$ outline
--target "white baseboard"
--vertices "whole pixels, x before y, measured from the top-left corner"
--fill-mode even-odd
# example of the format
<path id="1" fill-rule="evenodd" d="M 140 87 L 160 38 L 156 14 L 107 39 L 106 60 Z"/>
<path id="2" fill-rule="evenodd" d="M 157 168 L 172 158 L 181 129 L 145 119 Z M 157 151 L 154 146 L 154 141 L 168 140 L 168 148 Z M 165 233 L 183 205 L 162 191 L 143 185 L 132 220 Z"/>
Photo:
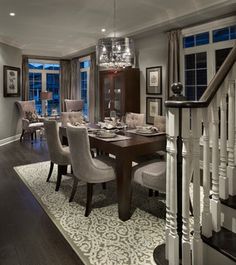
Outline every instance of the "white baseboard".
<path id="1" fill-rule="evenodd" d="M 20 139 L 20 135 L 22 134 L 18 134 L 4 139 L 2 139 L 0 141 L 0 146 L 2 146 L 18 140 Z"/>

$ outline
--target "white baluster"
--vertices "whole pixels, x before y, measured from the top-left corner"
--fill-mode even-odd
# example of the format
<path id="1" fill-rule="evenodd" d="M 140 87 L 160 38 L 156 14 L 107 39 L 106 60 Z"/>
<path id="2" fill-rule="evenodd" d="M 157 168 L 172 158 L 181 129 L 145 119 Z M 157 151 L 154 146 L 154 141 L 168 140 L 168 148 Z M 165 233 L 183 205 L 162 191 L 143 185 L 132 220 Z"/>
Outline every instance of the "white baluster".
<path id="1" fill-rule="evenodd" d="M 168 109 L 168 127 L 170 143 L 170 188 L 169 192 L 170 196 L 170 209 L 169 213 L 170 225 L 170 230 L 168 242 L 168 255 L 169 265 L 175 265 L 179 264 L 179 237 L 177 233 L 177 147 L 176 143 L 178 132 L 179 124 L 178 109 Z"/>
<path id="2" fill-rule="evenodd" d="M 190 149 L 189 145 L 190 137 L 190 110 L 188 109 L 182 109 L 182 139 L 183 143 L 182 152 L 182 219 L 183 223 L 182 230 L 183 231 L 182 236 L 182 263 L 183 265 L 187 265 L 191 264 L 191 249 L 190 238 L 189 215 L 189 202 L 190 198 L 189 194 L 190 174 Z"/>
<path id="3" fill-rule="evenodd" d="M 220 207 L 219 192 L 219 133 L 218 129 L 219 121 L 218 114 L 217 97 L 215 97 L 212 102 L 212 103 L 210 107 L 211 111 L 212 123 L 212 194 L 212 198 L 210 202 L 210 207 L 212 215 L 212 219 L 213 229 L 216 232 L 220 231 L 221 223 L 221 217 L 220 213 L 221 211 Z"/>
<path id="4" fill-rule="evenodd" d="M 212 235 L 212 216 L 210 210 L 210 201 L 209 197 L 210 193 L 210 157 L 209 136 L 209 120 L 210 120 L 208 108 L 204 108 L 206 109 L 203 109 L 203 123 L 204 127 L 203 140 L 203 202 L 202 223 L 202 234 L 206 237 L 211 237 Z"/>
<path id="5" fill-rule="evenodd" d="M 226 92 L 223 91 L 221 95 L 220 108 L 220 133 L 221 131 L 220 140 L 220 159 L 219 178 L 219 194 L 220 198 L 225 199 L 229 198 L 228 197 L 228 180 L 226 172 L 227 170 L 227 128 L 226 119 L 227 115 L 226 110 Z"/>
<path id="6" fill-rule="evenodd" d="M 202 265 L 203 263 L 203 246 L 201 237 L 200 232 L 200 145 L 201 125 L 201 120 L 200 109 L 192 109 L 192 124 L 193 146 L 193 167 L 194 171 L 193 178 L 193 203 L 194 225 L 194 232 L 192 242 L 192 264 L 197 265 Z"/>
<path id="7" fill-rule="evenodd" d="M 170 162 L 171 164 L 170 155 L 170 141 L 168 133 L 169 133 L 168 126 L 168 113 L 167 111 L 166 120 L 167 120 L 166 127 L 167 139 L 167 143 L 166 152 L 167 150 L 166 159 L 166 217 L 165 236 L 165 257 L 168 261 L 168 256 L 169 250 L 168 243 L 170 231 L 170 166 L 171 168 Z"/>
<path id="8" fill-rule="evenodd" d="M 235 81 L 230 81 L 229 84 L 229 92 L 228 90 L 229 100 L 228 107 L 229 109 L 228 114 L 229 112 L 228 119 L 228 161 L 227 174 L 229 182 L 229 194 L 233 196 L 234 195 L 236 195 L 236 175 L 235 158 L 235 154 L 234 150 L 235 146 L 235 99 Z"/>

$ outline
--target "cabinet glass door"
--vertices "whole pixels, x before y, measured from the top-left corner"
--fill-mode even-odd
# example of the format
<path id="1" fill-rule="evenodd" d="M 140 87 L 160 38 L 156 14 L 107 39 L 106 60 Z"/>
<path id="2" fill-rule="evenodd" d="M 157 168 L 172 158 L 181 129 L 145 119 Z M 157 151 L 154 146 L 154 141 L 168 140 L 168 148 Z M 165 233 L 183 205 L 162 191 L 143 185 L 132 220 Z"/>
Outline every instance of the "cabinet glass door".
<path id="1" fill-rule="evenodd" d="M 114 110 L 116 111 L 116 115 L 119 117 L 123 116 L 122 115 L 122 110 L 121 108 L 122 104 L 121 100 L 122 102 L 122 95 L 121 97 L 122 93 L 121 94 L 122 90 L 122 75 L 120 74 L 116 74 L 118 75 L 114 76 Z"/>
<path id="2" fill-rule="evenodd" d="M 110 117 L 110 113 L 112 100 L 112 92 L 111 81 L 111 77 L 109 76 L 105 76 L 103 80 L 103 90 L 104 104 L 103 109 L 104 107 L 104 116 L 106 117 Z"/>

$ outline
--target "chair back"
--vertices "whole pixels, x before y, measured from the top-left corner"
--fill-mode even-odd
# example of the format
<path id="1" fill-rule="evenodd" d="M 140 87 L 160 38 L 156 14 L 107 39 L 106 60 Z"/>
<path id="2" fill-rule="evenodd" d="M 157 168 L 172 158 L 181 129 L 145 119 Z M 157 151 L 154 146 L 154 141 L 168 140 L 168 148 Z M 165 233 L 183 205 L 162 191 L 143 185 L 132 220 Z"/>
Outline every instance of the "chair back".
<path id="1" fill-rule="evenodd" d="M 96 165 L 91 155 L 90 149 L 89 136 L 88 138 L 87 128 L 83 127 L 78 127 L 68 126 L 67 129 L 67 134 L 70 151 L 73 170 L 73 174 L 78 178 L 83 180 L 87 182 L 92 182 L 96 183 L 96 180 L 92 181 L 94 179 L 102 174 L 99 169 Z"/>
<path id="2" fill-rule="evenodd" d="M 16 104 L 20 112 L 20 117 L 22 118 L 26 118 L 25 113 L 28 112 L 36 112 L 35 104 L 35 100 L 31 100 L 27 101 L 16 101 Z"/>
<path id="3" fill-rule="evenodd" d="M 83 108 L 83 100 L 74 100 L 66 99 L 64 100 L 65 104 L 65 108 L 66 112 L 73 112 L 73 111 L 77 112 L 82 110 Z"/>
<path id="4" fill-rule="evenodd" d="M 61 115 L 62 126 L 65 127 L 66 127 L 68 123 L 73 125 L 77 123 L 82 123 L 83 121 L 83 117 L 82 112 L 78 111 L 80 112 L 62 112 Z"/>
<path id="5" fill-rule="evenodd" d="M 128 126 L 130 128 L 136 128 L 136 126 L 143 126 L 145 122 L 144 119 L 145 121 L 145 115 L 143 114 L 138 113 L 134 113 L 130 112 L 131 113 L 126 113 L 126 117 L 125 122 Z"/>
<path id="6" fill-rule="evenodd" d="M 166 117 L 164 116 L 163 116 L 158 115 L 154 116 L 154 126 L 161 132 L 165 132 L 166 130 Z"/>
<path id="7" fill-rule="evenodd" d="M 51 161 L 57 164 L 67 164 L 65 160 L 64 155 L 65 157 L 64 152 L 59 136 L 58 124 L 57 123 L 55 120 L 44 120 L 44 125 L 47 142 L 48 148 L 49 153 Z"/>

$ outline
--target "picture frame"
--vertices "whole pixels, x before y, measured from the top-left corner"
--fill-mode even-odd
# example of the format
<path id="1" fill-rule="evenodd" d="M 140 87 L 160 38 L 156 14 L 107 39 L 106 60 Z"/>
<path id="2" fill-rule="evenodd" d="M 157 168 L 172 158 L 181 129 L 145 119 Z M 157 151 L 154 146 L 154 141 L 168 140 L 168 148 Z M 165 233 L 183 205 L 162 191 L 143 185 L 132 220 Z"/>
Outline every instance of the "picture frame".
<path id="1" fill-rule="evenodd" d="M 20 95 L 20 69 L 21 68 L 4 65 L 3 68 L 3 74 L 4 78 L 3 81 L 4 93 L 4 97 L 19 97 Z"/>
<path id="2" fill-rule="evenodd" d="M 157 67 L 152 67 L 146 68 L 146 94 L 151 95 L 161 95 L 162 93 L 162 66 L 155 66 Z"/>
<path id="3" fill-rule="evenodd" d="M 156 97 L 147 97 L 146 100 L 146 123 L 149 124 L 154 124 L 154 116 L 157 115 L 162 115 L 162 98 Z"/>

